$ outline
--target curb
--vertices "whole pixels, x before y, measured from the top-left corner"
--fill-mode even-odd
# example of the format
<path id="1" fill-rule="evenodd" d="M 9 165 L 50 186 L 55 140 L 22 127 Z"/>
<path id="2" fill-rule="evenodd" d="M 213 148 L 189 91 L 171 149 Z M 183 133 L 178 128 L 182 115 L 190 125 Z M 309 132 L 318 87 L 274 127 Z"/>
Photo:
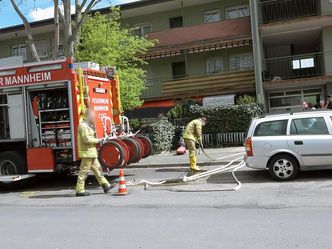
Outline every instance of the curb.
<path id="1" fill-rule="evenodd" d="M 139 163 L 138 165 L 137 163 L 128 166 L 127 169 L 144 168 L 170 168 L 185 167 L 189 167 L 189 163 L 168 164 L 162 163 L 154 163 L 148 164 L 150 163 L 143 164 Z M 227 160 L 229 161 L 208 162 L 200 162 L 196 164 L 199 166 L 216 166 L 229 163 L 231 161 Z"/>

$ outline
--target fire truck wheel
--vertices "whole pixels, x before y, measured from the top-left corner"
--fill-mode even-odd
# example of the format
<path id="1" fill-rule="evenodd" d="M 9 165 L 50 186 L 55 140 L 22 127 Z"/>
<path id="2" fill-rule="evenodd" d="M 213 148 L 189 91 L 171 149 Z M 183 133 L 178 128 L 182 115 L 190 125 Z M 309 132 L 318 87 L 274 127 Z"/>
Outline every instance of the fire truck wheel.
<path id="1" fill-rule="evenodd" d="M 107 168 L 110 170 L 120 167 L 124 164 L 124 155 L 125 153 L 121 145 L 115 141 L 111 140 L 101 146 L 98 153 L 98 157 L 99 161 L 102 166 Z"/>
<path id="2" fill-rule="evenodd" d="M 144 145 L 140 139 L 134 136 L 131 138 L 133 139 L 138 143 L 140 151 L 140 154 L 138 160 L 135 162 L 138 162 L 143 158 L 145 153 L 144 149 Z"/>
<path id="3" fill-rule="evenodd" d="M 24 156 L 17 152 L 13 151 L 8 151 L 0 153 L 0 176 L 11 175 L 24 174 L 28 173 L 27 172 Z M 3 189 L 20 189 L 26 187 L 34 182 L 33 181 L 32 179 L 25 179 L 27 180 L 23 180 L 16 182 L 10 182 L 6 183 L 2 182 L 0 184 L 0 188 Z"/>
<path id="4" fill-rule="evenodd" d="M 128 137 L 129 138 L 125 138 L 121 140 L 126 144 L 129 149 L 129 159 L 128 164 L 134 163 L 139 161 L 140 157 L 140 152 L 141 154 L 140 147 L 140 146 L 136 140 L 132 138 Z"/>
<path id="5" fill-rule="evenodd" d="M 13 151 L 7 151 L 0 153 L 0 176 L 9 175 L 23 174 L 27 173 L 27 171 L 24 157 L 20 153 Z"/>
<path id="6" fill-rule="evenodd" d="M 148 137 L 141 135 L 139 135 L 138 138 L 140 139 L 144 146 L 144 154 L 143 158 L 145 158 L 151 155 L 153 151 L 153 145 L 151 141 Z"/>

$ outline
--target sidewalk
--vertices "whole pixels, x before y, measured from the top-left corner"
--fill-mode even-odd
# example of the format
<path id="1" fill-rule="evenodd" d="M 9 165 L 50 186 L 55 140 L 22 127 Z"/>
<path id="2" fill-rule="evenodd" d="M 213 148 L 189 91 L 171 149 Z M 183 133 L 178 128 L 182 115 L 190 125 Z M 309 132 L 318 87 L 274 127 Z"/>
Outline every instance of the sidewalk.
<path id="1" fill-rule="evenodd" d="M 184 167 L 188 166 L 188 154 L 184 155 L 175 155 L 175 152 L 169 152 L 167 153 L 157 154 L 141 160 L 139 163 L 132 164 L 127 168 L 150 168 L 157 167 L 155 168 L 164 167 Z M 207 149 L 205 150 L 210 157 L 217 158 L 224 156 L 228 156 L 233 154 L 240 153 L 244 152 L 244 147 L 227 147 L 229 148 Z M 222 162 L 228 162 L 235 158 L 227 158 L 223 160 L 217 161 L 219 162 L 212 161 L 203 154 L 203 152 L 200 152 L 197 157 L 199 166 L 205 166 L 218 165 Z M 240 157 L 241 155 L 237 156 Z"/>

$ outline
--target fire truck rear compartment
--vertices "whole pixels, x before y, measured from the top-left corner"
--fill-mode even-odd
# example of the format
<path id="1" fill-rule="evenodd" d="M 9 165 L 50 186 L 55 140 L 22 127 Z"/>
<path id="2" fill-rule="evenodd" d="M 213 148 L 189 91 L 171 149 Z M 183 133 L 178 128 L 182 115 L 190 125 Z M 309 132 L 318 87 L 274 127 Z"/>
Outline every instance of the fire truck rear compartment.
<path id="1" fill-rule="evenodd" d="M 33 120 L 29 120 L 30 125 L 29 129 L 29 147 L 32 147 L 31 152 L 31 157 L 34 158 L 34 154 L 46 153 L 44 162 L 45 167 L 32 164 L 39 164 L 33 160 L 29 163 L 29 168 L 45 168 L 45 171 L 51 167 L 53 158 L 55 162 L 58 171 L 68 167 L 73 164 L 73 156 L 71 115 L 69 105 L 68 87 L 58 87 L 60 88 L 46 89 L 35 89 L 28 92 L 29 97 L 28 100 L 32 110 L 33 115 L 27 115 Z"/>
<path id="2" fill-rule="evenodd" d="M 24 172 L 18 169 L 16 173 L 53 172 L 59 170 L 69 169 L 71 166 L 75 166 L 73 162 L 72 132 L 71 115 L 69 105 L 69 97 L 67 83 L 64 83 L 55 87 L 50 84 L 36 87 L 25 87 L 14 90 L 0 92 L 0 155 L 7 155 L 6 152 L 15 153 L 24 159 L 29 158 L 25 163 L 29 166 L 24 168 Z M 5 172 L 0 173 L 3 176 Z"/>

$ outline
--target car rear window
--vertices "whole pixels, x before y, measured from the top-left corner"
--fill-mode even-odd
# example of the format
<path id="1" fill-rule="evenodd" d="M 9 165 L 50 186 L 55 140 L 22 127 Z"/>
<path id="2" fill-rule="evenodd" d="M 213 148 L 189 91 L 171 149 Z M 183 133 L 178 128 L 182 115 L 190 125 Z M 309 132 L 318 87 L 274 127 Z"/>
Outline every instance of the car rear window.
<path id="1" fill-rule="evenodd" d="M 325 135 L 329 134 L 329 132 L 327 126 L 323 117 L 314 117 L 310 118 L 307 118 L 293 119 L 291 125 L 290 130 L 290 134 L 293 135 Z"/>
<path id="2" fill-rule="evenodd" d="M 288 120 L 276 120 L 278 121 L 273 121 L 263 122 L 257 125 L 256 130 L 255 128 L 254 136 L 275 136 L 286 135 L 287 125 Z"/>

